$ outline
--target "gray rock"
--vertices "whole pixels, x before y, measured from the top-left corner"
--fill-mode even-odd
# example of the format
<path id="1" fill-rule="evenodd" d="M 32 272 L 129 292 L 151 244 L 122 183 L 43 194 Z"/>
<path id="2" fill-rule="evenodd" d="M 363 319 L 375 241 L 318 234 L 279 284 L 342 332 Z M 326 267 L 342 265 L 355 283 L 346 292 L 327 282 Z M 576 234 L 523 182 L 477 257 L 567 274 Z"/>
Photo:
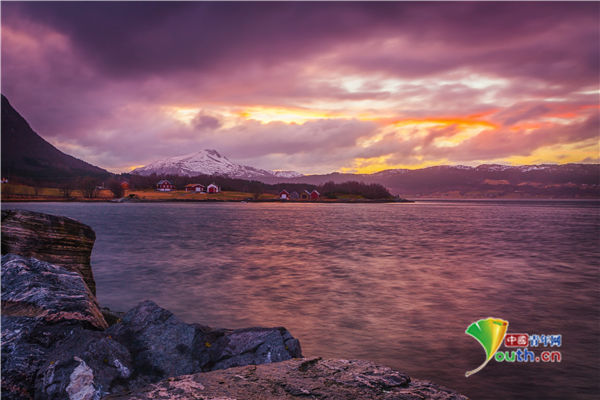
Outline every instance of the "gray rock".
<path id="1" fill-rule="evenodd" d="M 122 318 L 125 314 L 125 312 L 115 311 L 107 307 L 101 307 L 101 311 L 105 319 L 109 326 L 111 326 L 121 321 Z"/>
<path id="2" fill-rule="evenodd" d="M 2 288 L 2 313 L 6 316 L 24 316 L 40 318 L 52 323 L 69 320 L 76 321 L 95 329 L 104 329 L 108 327 L 95 298 L 79 274 L 69 271 L 63 267 L 55 265 L 32 258 L 28 258 L 18 255 L 8 254 L 2 256 L 2 268 L 1 272 Z"/>
<path id="3" fill-rule="evenodd" d="M 129 389 L 133 373 L 133 368 L 129 351 L 126 347 L 116 341 L 105 331 L 92 330 L 75 320 L 50 323 L 41 318 L 27 317 L 2 316 L 2 399 L 28 399 L 61 400 L 69 398 L 69 385 L 72 391 L 80 387 L 82 373 L 90 378 L 96 394 L 101 395 Z M 80 388 L 75 392 L 89 393 Z M 145 379 L 140 383 L 148 383 Z M 81 367 L 83 361 L 85 368 Z"/>
<path id="4" fill-rule="evenodd" d="M 35 381 L 35 398 L 50 400 L 59 400 L 67 398 L 91 398 L 98 397 L 111 393 L 129 389 L 132 377 L 134 373 L 129 350 L 105 332 L 93 332 L 87 330 L 83 331 L 76 331 L 50 351 L 46 353 L 45 361 L 39 367 Z"/>
<path id="5" fill-rule="evenodd" d="M 401 372 L 366 361 L 356 360 L 326 360 L 318 359 L 297 359 L 263 365 L 239 367 L 166 379 L 156 384 L 149 385 L 140 390 L 106 396 L 105 400 L 138 400 L 229 399 L 293 399 L 297 398 L 338 400 L 347 399 L 377 399 L 412 400 L 423 399 L 446 400 L 468 400 L 465 396 L 426 381 L 414 380 Z"/>
<path id="6" fill-rule="evenodd" d="M 300 343 L 284 328 L 252 328 L 236 330 L 214 329 L 196 324 L 187 324 L 181 321 L 170 312 L 149 301 L 144 301 L 124 315 L 121 321 L 110 327 L 107 332 L 128 348 L 133 356 L 134 369 L 138 375 L 151 382 L 177 375 L 227 368 L 234 366 L 275 362 L 301 356 Z"/>
<path id="7" fill-rule="evenodd" d="M 159 307 L 151 301 L 144 301 L 125 314 L 120 322 L 110 327 L 107 332 L 120 342 L 129 348 L 134 357 L 134 367 L 139 374 L 144 375 L 152 381 L 172 376 L 200 371 L 199 363 L 192 356 L 192 350 L 195 334 L 195 328 L 191 325 L 183 323 L 167 310 Z"/>
<path id="8" fill-rule="evenodd" d="M 38 372 L 46 360 L 49 353 L 60 343 L 64 341 L 78 331 L 84 330 L 78 322 L 66 321 L 55 323 L 48 323 L 45 319 L 33 317 L 8 316 L 2 315 L 2 342 L 1 349 L 2 365 L 1 369 L 2 375 L 1 385 L 2 389 L 2 398 L 10 400 L 15 399 L 33 399 L 35 395 L 35 380 Z"/>
<path id="9" fill-rule="evenodd" d="M 34 258 L 64 267 L 68 270 L 79 273 L 83 278 L 91 292 L 95 295 L 95 283 L 90 263 L 91 252 L 95 241 L 95 233 L 90 227 L 70 218 L 22 210 L 2 210 L 1 215 L 2 228 L 1 235 L 1 254 L 11 253 Z"/>
<path id="10" fill-rule="evenodd" d="M 2 284 L 2 397 L 8 399 L 35 398 L 35 377 L 50 353 L 64 342 L 75 336 L 98 333 L 107 326 L 94 297 L 80 275 L 65 268 L 32 258 L 9 254 L 2 256 L 1 280 Z M 72 342 L 66 348 L 73 348 Z"/>
<path id="11" fill-rule="evenodd" d="M 290 333 L 283 327 L 276 328 L 251 328 L 228 331 L 222 336 L 216 340 L 209 350 L 211 364 L 204 366 L 204 370 L 213 370 L 222 369 L 253 364 L 260 364 L 283 361 L 292 358 L 302 357 L 300 345 L 298 340 L 292 337 Z M 210 351 L 213 347 L 214 345 L 214 350 Z"/>

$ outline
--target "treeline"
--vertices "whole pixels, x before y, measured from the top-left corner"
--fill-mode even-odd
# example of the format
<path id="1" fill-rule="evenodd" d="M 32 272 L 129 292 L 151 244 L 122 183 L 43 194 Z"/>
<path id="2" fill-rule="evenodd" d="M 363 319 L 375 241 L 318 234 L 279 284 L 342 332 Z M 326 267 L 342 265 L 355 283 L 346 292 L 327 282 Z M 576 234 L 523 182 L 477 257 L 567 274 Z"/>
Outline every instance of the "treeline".
<path id="1" fill-rule="evenodd" d="M 340 183 L 335 183 L 331 181 L 320 186 L 318 189 L 322 195 L 328 198 L 336 198 L 339 194 L 354 195 L 359 195 L 368 199 L 388 199 L 393 197 L 385 187 L 379 184 L 367 184 L 355 181 L 351 181 Z"/>
<path id="2" fill-rule="evenodd" d="M 328 182 L 320 186 L 300 183 L 288 183 L 268 184 L 257 181 L 230 178 L 221 176 L 200 175 L 194 177 L 172 176 L 161 176 L 153 175 L 145 176 L 129 174 L 122 174 L 123 179 L 127 180 L 131 189 L 152 189 L 156 187 L 156 183 L 161 179 L 168 179 L 178 189 L 183 189 L 187 184 L 198 183 L 207 186 L 212 183 L 220 186 L 223 191 L 235 191 L 256 194 L 268 193 L 277 194 L 284 189 L 291 193 L 295 191 L 299 193 L 305 190 L 310 191 L 315 189 L 320 192 L 322 196 L 333 199 L 340 195 L 354 195 L 361 196 L 368 199 L 388 199 L 393 197 L 385 187 L 379 184 L 367 184 L 355 181 L 340 183 Z"/>

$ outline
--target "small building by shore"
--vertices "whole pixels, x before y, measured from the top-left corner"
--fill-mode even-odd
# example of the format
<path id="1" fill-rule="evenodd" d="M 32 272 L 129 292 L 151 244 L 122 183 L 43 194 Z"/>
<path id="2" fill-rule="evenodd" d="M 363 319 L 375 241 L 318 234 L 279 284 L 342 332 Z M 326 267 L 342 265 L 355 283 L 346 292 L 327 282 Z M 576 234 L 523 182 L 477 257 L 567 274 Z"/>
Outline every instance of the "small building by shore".
<path id="1" fill-rule="evenodd" d="M 185 191 L 188 192 L 205 192 L 206 190 L 205 186 L 201 184 L 189 184 L 185 186 Z"/>
<path id="2" fill-rule="evenodd" d="M 279 200 L 294 200 L 313 201 L 320 200 L 320 193 L 315 189 L 311 190 L 313 191 L 303 190 L 300 194 L 294 190 L 291 194 L 285 188 L 279 192 Z"/>
<path id="3" fill-rule="evenodd" d="M 165 179 L 162 179 L 157 183 L 156 188 L 157 191 L 167 192 L 175 190 L 175 186 L 169 181 Z"/>
<path id="4" fill-rule="evenodd" d="M 221 191 L 220 188 L 220 187 L 213 183 L 209 184 L 206 189 L 208 193 L 218 193 Z"/>

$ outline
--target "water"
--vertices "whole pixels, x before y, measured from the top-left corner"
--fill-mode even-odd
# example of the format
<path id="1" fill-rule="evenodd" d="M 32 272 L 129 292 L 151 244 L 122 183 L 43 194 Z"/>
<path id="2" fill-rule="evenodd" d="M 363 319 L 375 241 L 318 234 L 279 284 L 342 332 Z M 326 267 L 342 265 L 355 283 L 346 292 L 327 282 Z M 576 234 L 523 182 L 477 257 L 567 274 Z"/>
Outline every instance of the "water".
<path id="1" fill-rule="evenodd" d="M 600 321 L 600 203 L 570 201 L 422 202 L 414 204 L 255 204 L 225 203 L 165 204 L 5 203 L 2 208 L 20 208 L 69 216 L 90 225 L 98 234 L 92 260 L 100 304 L 125 311 L 143 299 L 152 299 L 184 320 L 219 327 L 286 326 L 301 342 L 305 356 L 369 359 L 405 371 L 413 377 L 432 380 L 476 399 L 534 399 L 597 398 L 599 393 Z M 478 366 L 486 356 L 478 343 L 463 332 L 471 322 L 491 316 L 509 320 L 509 332 L 562 334 L 562 363 L 500 363 L 493 361 L 479 373 L 467 379 L 463 373 Z"/>

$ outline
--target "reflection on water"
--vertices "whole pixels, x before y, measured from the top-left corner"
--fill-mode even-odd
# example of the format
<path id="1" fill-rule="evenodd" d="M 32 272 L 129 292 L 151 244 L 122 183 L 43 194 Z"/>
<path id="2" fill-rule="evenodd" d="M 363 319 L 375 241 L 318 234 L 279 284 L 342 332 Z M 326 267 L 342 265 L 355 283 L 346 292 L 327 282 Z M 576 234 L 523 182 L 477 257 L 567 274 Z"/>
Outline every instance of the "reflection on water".
<path id="1" fill-rule="evenodd" d="M 70 216 L 92 226 L 98 235 L 92 259 L 100 303 L 124 311 L 144 299 L 151 299 L 189 322 L 233 328 L 255 325 L 286 326 L 301 342 L 306 356 L 370 359 L 458 390 L 476 399 L 527 398 L 594 398 L 599 392 L 598 379 L 600 302 L 598 263 L 600 259 L 600 206 L 593 202 L 431 202 L 412 204 L 71 204 L 3 204 L 5 208 L 23 208 Z M 509 332 L 563 334 L 562 364 L 500 364 L 493 361 L 477 375 L 465 379 L 464 372 L 478 366 L 486 357 L 478 343 L 463 332 L 472 321 L 491 316 L 509 320 Z"/>

